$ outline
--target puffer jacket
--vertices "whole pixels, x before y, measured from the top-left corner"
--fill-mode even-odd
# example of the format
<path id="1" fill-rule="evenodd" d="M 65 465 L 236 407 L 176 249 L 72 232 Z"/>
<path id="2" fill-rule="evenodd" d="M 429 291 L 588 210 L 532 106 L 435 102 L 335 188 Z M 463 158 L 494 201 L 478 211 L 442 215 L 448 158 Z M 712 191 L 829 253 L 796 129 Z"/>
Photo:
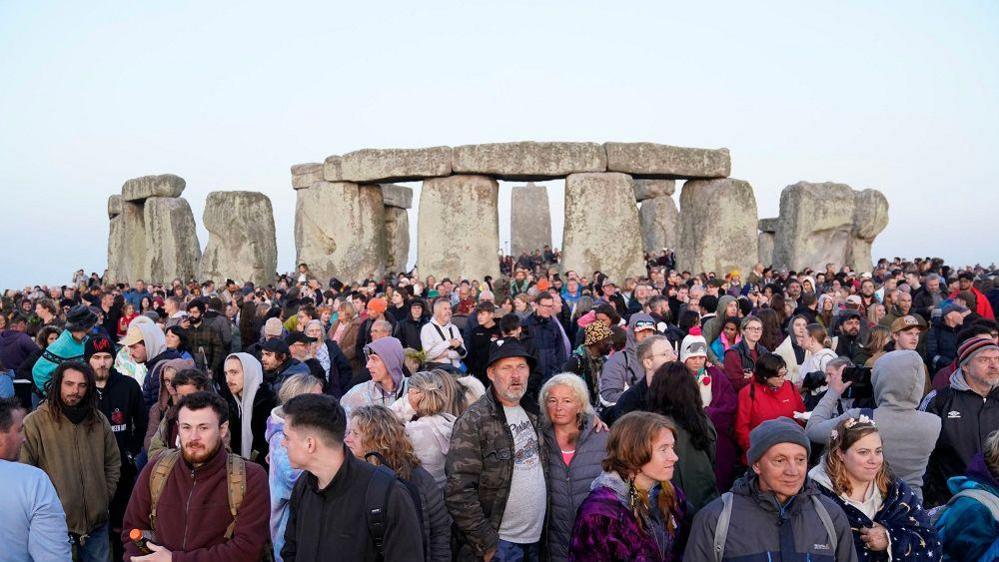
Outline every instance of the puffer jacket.
<path id="1" fill-rule="evenodd" d="M 425 559 L 428 562 L 450 562 L 452 558 L 451 553 L 451 534 L 452 520 L 444 504 L 443 490 L 438 485 L 431 474 L 422 467 L 416 467 L 412 472 L 409 480 L 416 488 L 420 494 L 422 527 Z"/>
<path id="2" fill-rule="evenodd" d="M 559 326 L 557 318 L 551 317 L 546 319 L 532 313 L 523 323 L 524 330 L 532 341 L 537 352 L 539 361 L 538 366 L 542 376 L 542 382 L 555 375 L 568 359 L 570 351 L 566 347 L 568 340 Z"/>
<path id="3" fill-rule="evenodd" d="M 945 510 L 936 523 L 937 533 L 943 545 L 944 561 L 992 561 L 998 559 L 985 556 L 994 540 L 999 545 L 999 523 L 982 503 L 972 498 L 959 497 Z M 951 493 L 956 494 L 962 490 L 977 489 L 999 496 L 999 479 L 987 468 L 982 455 L 977 455 L 970 465 L 966 475 L 952 477 L 948 482 Z"/>
<path id="4" fill-rule="evenodd" d="M 455 422 L 445 468 L 447 479 L 445 490 L 445 503 L 456 525 L 459 548 L 456 560 L 479 560 L 487 550 L 496 546 L 499 540 L 498 532 L 509 495 L 514 466 L 514 440 L 503 409 L 493 392 L 489 391 L 465 411 Z M 525 398 L 520 402 L 535 429 L 541 435 L 537 404 Z M 548 464 L 548 449 L 543 438 L 538 443 L 542 466 L 547 480 Z"/>
<path id="5" fill-rule="evenodd" d="M 651 315 L 643 313 L 635 313 L 629 319 L 626 338 L 626 345 L 624 351 L 611 355 L 605 363 L 599 380 L 600 400 L 604 406 L 611 406 L 615 404 L 623 393 L 645 375 L 644 369 L 638 360 L 636 352 L 637 348 L 637 342 L 634 335 L 634 329 L 638 321 L 655 323 Z"/>
<path id="6" fill-rule="evenodd" d="M 934 372 L 938 371 L 956 359 L 958 346 L 957 335 L 961 327 L 954 328 L 945 324 L 940 318 L 934 320 L 927 334 L 926 341 L 926 358 L 929 369 Z"/>
<path id="7" fill-rule="evenodd" d="M 53 420 L 50 409 L 52 405 L 46 401 L 24 419 L 25 442 L 20 453 L 20 462 L 38 467 L 47 473 L 57 491 L 65 511 L 69 533 L 86 534 L 108 521 L 108 508 L 120 477 L 121 463 L 119 449 L 110 424 L 103 414 L 97 413 L 98 418 L 90 426 L 87 421 L 76 425 L 62 415 L 59 423 Z"/>
<path id="8" fill-rule="evenodd" d="M 606 455 L 606 443 L 608 435 L 606 431 L 598 433 L 593 430 L 593 419 L 585 415 L 581 421 L 582 428 L 575 445 L 575 452 L 568 466 L 564 463 L 552 425 L 546 424 L 544 429 L 545 439 L 550 452 L 548 459 L 548 488 L 551 499 L 551 503 L 548 515 L 548 542 L 550 559 L 555 562 L 567 560 L 572 529 L 579 507 L 589 494 L 591 482 L 602 472 L 601 462 Z"/>
<path id="9" fill-rule="evenodd" d="M 737 560 L 741 562 L 763 562 L 771 560 L 808 560 L 814 562 L 858 562 L 848 518 L 834 501 L 822 495 L 815 483 L 807 479 L 801 491 L 782 506 L 773 493 L 760 491 L 757 474 L 750 472 L 735 482 L 732 489 L 732 512 L 724 549 L 724 560 Z M 710 562 L 714 560 L 714 534 L 723 506 L 723 498 L 718 498 L 703 508 L 694 518 L 683 560 Z M 836 533 L 835 544 L 831 544 L 829 535 L 816 510 L 812 497 L 818 497 L 832 520 Z"/>

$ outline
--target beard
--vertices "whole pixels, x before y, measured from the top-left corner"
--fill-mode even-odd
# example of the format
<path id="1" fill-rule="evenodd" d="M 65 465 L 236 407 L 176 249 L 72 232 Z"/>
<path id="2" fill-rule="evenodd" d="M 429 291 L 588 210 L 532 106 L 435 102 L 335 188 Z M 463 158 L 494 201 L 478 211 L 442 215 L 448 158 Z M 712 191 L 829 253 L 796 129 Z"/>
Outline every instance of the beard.
<path id="1" fill-rule="evenodd" d="M 185 461 L 191 465 L 199 465 L 204 463 L 214 457 L 221 447 L 221 441 L 218 441 L 210 448 L 202 442 L 195 446 L 187 444 L 182 444 L 182 455 Z"/>

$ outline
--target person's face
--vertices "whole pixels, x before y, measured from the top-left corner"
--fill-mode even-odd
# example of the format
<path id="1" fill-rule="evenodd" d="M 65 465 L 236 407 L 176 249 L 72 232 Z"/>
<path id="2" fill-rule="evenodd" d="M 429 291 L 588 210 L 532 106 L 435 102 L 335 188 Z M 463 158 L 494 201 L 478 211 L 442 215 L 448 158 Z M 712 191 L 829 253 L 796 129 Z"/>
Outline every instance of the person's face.
<path id="1" fill-rule="evenodd" d="M 389 331 L 383 327 L 372 327 L 371 332 L 371 337 L 372 341 L 374 341 L 386 337 L 390 335 Z"/>
<path id="2" fill-rule="evenodd" d="M 543 318 L 547 318 L 551 317 L 554 307 L 554 303 L 553 299 L 541 299 L 537 304 L 537 312 L 539 316 Z"/>
<path id="3" fill-rule="evenodd" d="M 233 395 L 240 396 L 244 388 L 244 373 L 241 361 L 235 358 L 230 358 L 225 363 L 224 369 L 227 386 Z"/>
<path id="4" fill-rule="evenodd" d="M 908 329 L 897 332 L 893 335 L 896 348 L 902 350 L 915 350 L 918 344 L 921 332 L 918 327 L 913 327 Z"/>
<path id="5" fill-rule="evenodd" d="M 197 386 L 193 384 L 185 384 L 183 385 L 176 385 L 174 386 L 177 399 L 179 399 L 199 391 Z"/>
<path id="6" fill-rule="evenodd" d="M 222 441 L 228 429 L 228 422 L 219 423 L 219 419 L 214 410 L 208 406 L 199 410 L 181 409 L 178 415 L 178 435 L 184 460 L 195 466 L 205 462 L 212 457 L 221 446 Z"/>
<path id="7" fill-rule="evenodd" d="M 24 409 L 16 408 L 11 413 L 11 427 L 5 432 L 0 432 L 0 460 L 11 461 L 17 461 L 21 447 L 26 439 L 24 433 L 23 419 L 26 415 Z"/>
<path id="8" fill-rule="evenodd" d="M 574 294 L 578 291 L 578 282 L 574 279 L 570 279 L 567 283 L 567 290 L 569 293 Z"/>
<path id="9" fill-rule="evenodd" d="M 730 343 L 735 341 L 738 331 L 738 326 L 732 323 L 726 323 L 723 327 L 723 333 L 726 339 Z"/>
<path id="10" fill-rule="evenodd" d="M 664 364 L 675 359 L 675 355 L 671 347 L 669 346 L 668 341 L 657 341 L 652 346 L 648 355 L 643 360 L 643 365 L 647 373 L 654 373 Z"/>
<path id="11" fill-rule="evenodd" d="M 874 283 L 869 280 L 865 280 L 861 285 L 861 294 L 866 297 L 869 297 L 873 295 L 875 291 L 874 287 Z"/>
<path id="12" fill-rule="evenodd" d="M 859 318 L 852 317 L 843 322 L 842 327 L 842 331 L 847 334 L 851 336 L 855 336 L 859 334 L 860 328 L 860 322 Z"/>
<path id="13" fill-rule="evenodd" d="M 188 313 L 191 319 L 192 323 L 197 324 L 201 321 L 202 315 L 201 311 L 198 307 L 193 307 L 188 310 Z"/>
<path id="14" fill-rule="evenodd" d="M 423 310 L 422 306 L 410 306 L 410 315 L 413 320 L 419 320 L 423 314 Z"/>
<path id="15" fill-rule="evenodd" d="M 676 292 L 676 298 L 681 302 L 688 302 L 688 289 L 685 287 L 680 287 Z"/>
<path id="16" fill-rule="evenodd" d="M 48 316 L 48 312 L 40 303 L 35 305 L 35 313 L 40 317 L 46 317 Z"/>
<path id="17" fill-rule="evenodd" d="M 488 324 L 492 321 L 492 313 L 485 311 L 480 311 L 476 313 L 476 317 L 478 324 L 484 326 Z"/>
<path id="18" fill-rule="evenodd" d="M 523 396 L 527 388 L 527 380 L 530 373 L 530 368 L 525 358 L 509 357 L 497 361 L 487 368 L 487 375 L 492 384 L 497 396 L 501 401 L 512 404 L 517 404 Z"/>
<path id="19" fill-rule="evenodd" d="M 434 307 L 434 316 L 438 323 L 442 325 L 447 324 L 452 319 L 452 311 L 450 305 L 445 302 L 441 301 L 442 302 Z"/>
<path id="20" fill-rule="evenodd" d="M 882 441 L 879 433 L 875 432 L 866 435 L 858 440 L 845 452 L 836 449 L 835 454 L 842 460 L 846 472 L 856 481 L 868 483 L 874 480 L 884 463 Z"/>
<path id="21" fill-rule="evenodd" d="M 265 370 L 272 371 L 279 367 L 280 363 L 278 357 L 276 353 L 272 351 L 263 350 L 261 354 L 261 363 Z"/>
<path id="22" fill-rule="evenodd" d="M 737 317 L 739 314 L 739 306 L 737 301 L 733 300 L 726 305 L 725 312 L 725 317 Z"/>
<path id="23" fill-rule="evenodd" d="M 88 383 L 84 374 L 74 369 L 69 369 L 64 372 L 62 382 L 60 388 L 60 396 L 63 403 L 70 407 L 78 405 L 88 392 Z"/>
<path id="24" fill-rule="evenodd" d="M 398 307 L 404 304 L 404 298 L 401 292 L 397 291 L 393 292 L 392 299 L 392 304 Z"/>
<path id="25" fill-rule="evenodd" d="M 794 335 L 798 338 L 803 338 L 806 333 L 807 322 L 801 318 L 797 318 L 792 324 L 792 330 Z"/>
<path id="26" fill-rule="evenodd" d="M 173 382 L 176 374 L 176 370 L 167 366 L 163 371 L 163 383 L 166 388 L 168 393 L 171 398 L 175 397 L 177 394 L 176 388 L 174 386 Z"/>
<path id="27" fill-rule="evenodd" d="M 653 335 L 655 331 L 650 329 L 640 330 L 641 331 L 634 332 L 634 337 L 637 344 L 644 340 Z"/>
<path id="28" fill-rule="evenodd" d="M 652 442 L 652 452 L 651 459 L 640 468 L 640 473 L 653 481 L 662 482 L 671 480 L 675 465 L 679 458 L 675 451 L 675 439 L 671 430 L 661 429 Z"/>
<path id="29" fill-rule="evenodd" d="M 420 389 L 412 385 L 410 385 L 407 390 L 407 400 L 410 405 L 414 410 L 418 409 L 419 405 L 423 398 L 423 391 Z"/>
<path id="30" fill-rule="evenodd" d="M 684 363 L 688 370 L 692 374 L 696 374 L 700 372 L 705 366 L 707 359 L 705 356 L 691 356 L 693 357 L 688 357 Z"/>
<path id="31" fill-rule="evenodd" d="M 167 347 L 171 349 L 177 349 L 180 345 L 181 341 L 179 337 L 171 330 L 166 332 L 165 337 Z"/>
<path id="32" fill-rule="evenodd" d="M 595 313 L 595 320 L 604 323 L 607 327 L 611 327 L 612 323 L 611 318 L 607 315 L 603 313 Z"/>
<path id="33" fill-rule="evenodd" d="M 309 346 L 304 342 L 296 342 L 289 345 L 289 349 L 292 357 L 299 360 L 299 361 L 303 361 L 308 358 Z M 374 335 L 374 331 L 372 331 L 372 336 Z"/>
<path id="34" fill-rule="evenodd" d="M 308 314 L 303 311 L 299 311 L 297 314 L 297 326 L 302 327 L 299 329 L 304 329 L 304 328 L 312 318 Z"/>
<path id="35" fill-rule="evenodd" d="M 760 340 L 762 336 L 762 332 L 763 328 L 761 323 L 753 321 L 748 324 L 743 331 L 743 338 L 753 345 Z"/>
<path id="36" fill-rule="evenodd" d="M 137 292 L 141 293 L 145 291 L 146 287 L 145 283 L 142 281 L 138 281 L 136 284 L 136 288 Z"/>
<path id="37" fill-rule="evenodd" d="M 568 387 L 564 385 L 557 385 L 550 388 L 545 403 L 547 413 L 553 424 L 557 426 L 563 426 L 577 424 L 579 420 L 579 416 L 582 409 L 582 405 L 574 392 Z"/>
<path id="38" fill-rule="evenodd" d="M 979 385 L 983 387 L 994 388 L 999 385 L 999 350 L 991 349 L 985 349 L 976 354 L 962 369 L 966 371 L 967 376 Z"/>
<path id="39" fill-rule="evenodd" d="M 772 491 L 782 501 L 797 494 L 803 486 L 807 472 L 807 463 L 808 457 L 807 450 L 800 445 L 789 443 L 780 443 L 769 448 L 752 467 L 759 477 L 761 491 Z"/>
<path id="40" fill-rule="evenodd" d="M 796 282 L 793 282 L 788 284 L 787 292 L 789 296 L 795 299 L 801 294 L 802 289 L 801 284 Z"/>
<path id="41" fill-rule="evenodd" d="M 958 286 L 961 291 L 967 291 L 971 290 L 972 286 L 972 281 L 961 277 L 958 281 Z"/>
<path id="42" fill-rule="evenodd" d="M 908 293 L 902 292 L 898 292 L 895 297 L 896 304 L 903 314 L 908 314 L 911 309 L 912 305 L 912 296 Z"/>
<path id="43" fill-rule="evenodd" d="M 769 377 L 766 379 L 766 383 L 771 387 L 780 388 L 784 383 L 786 379 L 787 373 L 786 367 L 782 367 L 775 376 Z"/>
<path id="44" fill-rule="evenodd" d="M 350 450 L 355 457 L 362 459 L 367 452 L 365 445 L 366 439 L 362 432 L 357 427 L 358 424 L 352 419 L 348 424 L 345 434 L 344 443 Z"/>
<path id="45" fill-rule="evenodd" d="M 927 281 L 926 285 L 929 292 L 933 293 L 938 292 L 940 288 L 940 284 L 939 279 L 934 278 Z"/>
<path id="46" fill-rule="evenodd" d="M 146 347 L 144 342 L 139 342 L 128 346 L 130 356 L 135 363 L 144 363 L 148 360 Z"/>
<path id="47" fill-rule="evenodd" d="M 366 362 L 366 366 L 370 373 L 372 381 L 380 383 L 385 381 L 391 377 L 386 366 L 379 356 L 374 353 L 369 353 Z"/>
<path id="48" fill-rule="evenodd" d="M 305 335 L 318 341 L 322 340 L 323 331 L 322 326 L 315 324 L 313 324 L 306 327 L 305 331 Z"/>
<path id="49" fill-rule="evenodd" d="M 90 358 L 89 363 L 95 374 L 97 380 L 107 380 L 110 374 L 110 370 L 113 363 L 113 357 L 110 353 L 103 352 L 99 353 L 96 353 Z"/>

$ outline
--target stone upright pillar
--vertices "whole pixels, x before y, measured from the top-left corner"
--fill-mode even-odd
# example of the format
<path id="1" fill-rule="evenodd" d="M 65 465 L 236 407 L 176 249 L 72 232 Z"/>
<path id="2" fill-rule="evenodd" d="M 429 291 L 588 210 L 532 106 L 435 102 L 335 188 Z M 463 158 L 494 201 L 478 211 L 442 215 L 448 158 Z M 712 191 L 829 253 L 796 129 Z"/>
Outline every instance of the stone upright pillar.
<path id="1" fill-rule="evenodd" d="M 109 204 L 109 215 L 116 211 L 110 218 L 108 252 L 107 283 L 131 283 L 139 279 L 148 278 L 145 268 L 145 227 L 142 203 L 123 201 L 120 195 L 112 195 Z"/>
<path id="2" fill-rule="evenodd" d="M 381 188 L 377 185 L 359 185 L 355 183 L 319 181 L 308 188 L 298 190 L 295 220 L 296 263 L 306 263 L 314 274 L 324 282 L 333 277 L 348 283 L 382 275 L 385 267 L 384 209 Z"/>
<path id="3" fill-rule="evenodd" d="M 766 266 L 772 266 L 774 259 L 774 250 L 778 218 L 767 218 L 758 220 L 759 236 L 759 261 Z"/>
<path id="4" fill-rule="evenodd" d="M 851 244 L 847 253 L 846 264 L 856 271 L 873 271 L 872 245 L 877 235 L 885 229 L 889 221 L 888 213 L 889 207 L 887 199 L 880 191 L 872 189 L 866 189 L 854 193 L 855 204 Z"/>
<path id="5" fill-rule="evenodd" d="M 563 271 L 575 270 L 581 275 L 589 278 L 595 270 L 602 271 L 619 284 L 628 276 L 638 277 L 645 274 L 639 218 L 631 176 L 621 173 L 581 173 L 567 176 L 565 187 L 565 219 L 564 223 L 562 265 Z"/>
<path id="6" fill-rule="evenodd" d="M 757 208 L 753 189 L 749 183 L 741 180 L 728 178 L 708 180 L 688 180 L 683 186 L 680 199 L 681 242 L 677 256 L 679 269 L 694 273 L 715 272 L 720 278 L 733 269 L 739 269 L 745 276 L 758 259 Z"/>
<path id="7" fill-rule="evenodd" d="M 477 175 L 461 175 L 429 179 L 423 182 L 419 207 L 418 232 L 418 270 L 421 277 L 432 275 L 438 279 L 449 277 L 453 280 L 464 278 L 482 280 L 487 275 L 499 277 L 499 250 L 498 183 L 494 178 Z"/>
<path id="8" fill-rule="evenodd" d="M 277 268 L 277 253 L 275 227 L 271 200 L 262 193 L 244 191 L 216 192 L 209 193 L 203 215 L 203 222 L 210 235 L 200 263 L 199 280 L 213 279 L 219 285 L 226 279 L 232 279 L 241 284 L 248 281 L 260 286 L 273 282 Z"/>
<path id="9" fill-rule="evenodd" d="M 196 231 L 196 225 L 193 213 L 187 201 L 183 198 L 161 197 L 153 197 L 144 201 L 143 210 L 145 229 L 145 244 L 146 248 L 145 267 L 146 280 L 155 283 L 168 283 L 175 278 L 190 279 L 196 276 L 201 255 L 201 251 Z"/>
<path id="10" fill-rule="evenodd" d="M 655 252 L 660 251 L 664 248 L 675 248 L 679 240 L 679 213 L 672 197 L 675 190 L 675 180 L 634 180 L 635 196 L 636 200 L 640 202 L 640 220 L 644 252 Z"/>
<path id="11" fill-rule="evenodd" d="M 529 254 L 535 250 L 543 250 L 544 246 L 551 246 L 551 218 L 548 192 L 546 186 L 539 186 L 529 182 L 527 185 L 514 187 L 511 194 L 511 254 L 516 257 L 524 253 Z"/>
<path id="12" fill-rule="evenodd" d="M 410 238 L 408 209 L 412 207 L 412 190 L 408 187 L 392 184 L 382 184 L 381 187 L 384 205 L 385 221 L 384 235 L 387 253 L 385 266 L 387 271 L 398 273 L 405 271 L 409 256 Z"/>

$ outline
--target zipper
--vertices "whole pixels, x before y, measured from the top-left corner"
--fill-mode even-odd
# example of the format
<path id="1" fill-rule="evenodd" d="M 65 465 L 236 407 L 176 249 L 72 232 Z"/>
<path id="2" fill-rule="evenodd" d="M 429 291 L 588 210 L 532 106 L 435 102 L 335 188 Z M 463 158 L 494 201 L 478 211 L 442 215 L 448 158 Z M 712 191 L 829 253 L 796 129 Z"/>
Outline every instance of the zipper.
<path id="1" fill-rule="evenodd" d="M 195 469 L 190 470 L 193 483 L 186 503 L 185 512 L 185 521 L 182 550 L 186 550 L 187 531 L 190 514 L 190 505 L 197 482 Z"/>
<path id="2" fill-rule="evenodd" d="M 84 475 L 84 471 L 82 467 L 79 471 L 82 495 L 82 500 L 84 511 L 84 520 L 88 528 L 85 532 L 89 533 L 91 529 L 91 523 L 89 520 L 89 510 L 87 506 L 86 479 Z M 77 434 L 78 432 L 78 427 L 73 423 L 74 438 L 74 442 L 76 450 L 76 455 L 77 459 L 82 459 L 80 448 L 80 440 Z"/>

